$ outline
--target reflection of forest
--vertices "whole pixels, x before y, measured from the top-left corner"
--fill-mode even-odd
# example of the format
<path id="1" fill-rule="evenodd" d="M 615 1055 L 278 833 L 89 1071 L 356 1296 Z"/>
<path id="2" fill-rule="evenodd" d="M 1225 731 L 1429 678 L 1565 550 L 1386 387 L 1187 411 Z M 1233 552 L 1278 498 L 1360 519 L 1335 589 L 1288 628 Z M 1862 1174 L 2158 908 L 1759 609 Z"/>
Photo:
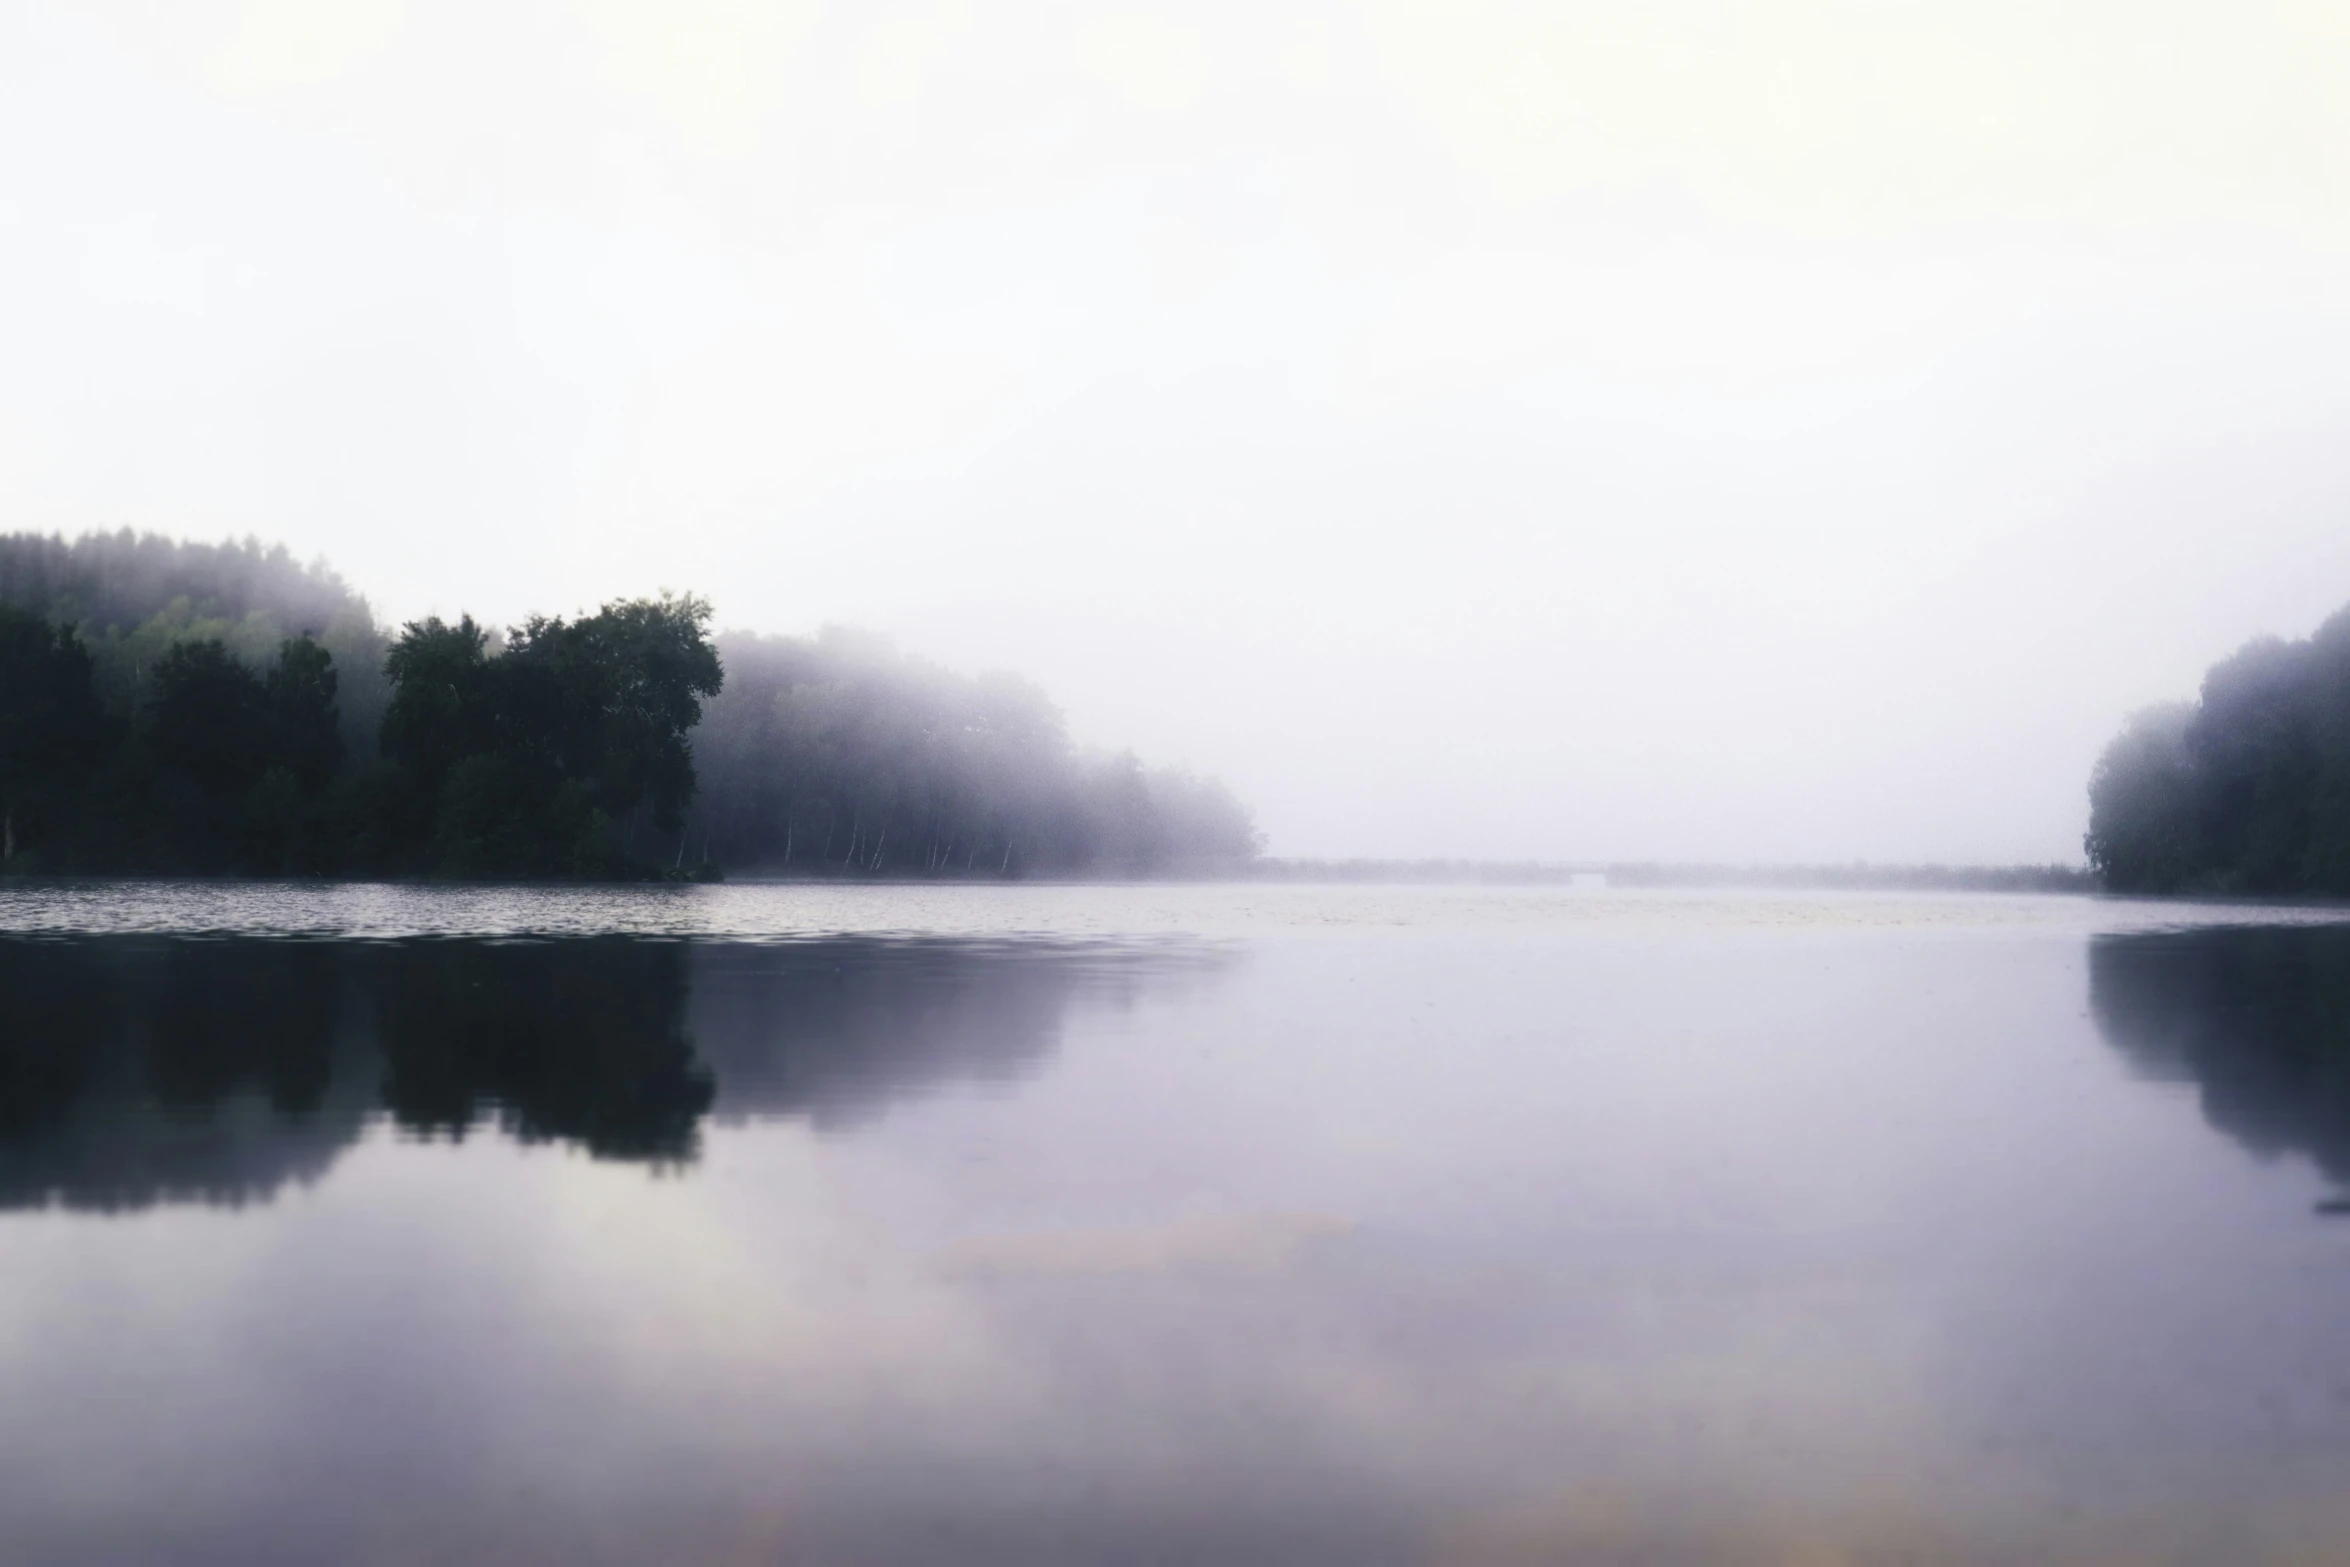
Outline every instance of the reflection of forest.
<path id="1" fill-rule="evenodd" d="M 718 1080 L 716 1111 L 723 1120 L 805 1114 L 820 1125 L 847 1125 L 926 1085 L 1008 1079 L 1040 1065 L 1058 1041 L 1062 1018 L 1075 985 L 1122 994 L 1159 966 L 1131 957 L 1105 965 L 1090 964 L 1067 952 L 979 944 L 861 942 L 694 948 L 690 1018 L 694 1036 Z"/>
<path id="2" fill-rule="evenodd" d="M 2335 1181 L 2350 1182 L 2350 927 L 2235 929 L 2097 938 L 2090 952 L 2091 1005 L 2107 1039 L 2149 1075 L 2196 1084 L 2210 1124 L 2257 1153 L 2303 1152 Z"/>
<path id="3" fill-rule="evenodd" d="M 927 1084 L 1014 1077 L 1050 1056 L 1071 1000 L 1083 989 L 1130 991 L 1164 961 L 952 943 L 830 941 L 768 946 L 626 941 L 335 943 L 97 939 L 63 942 L 0 940 L 0 1207 L 134 1208 L 165 1201 L 235 1202 L 265 1198 L 286 1182 L 317 1178 L 377 1114 L 420 1136 L 458 1136 L 489 1123 L 524 1141 L 562 1140 L 602 1157 L 676 1162 L 693 1158 L 704 1117 L 806 1115 L 822 1125 L 845 1124 Z"/>

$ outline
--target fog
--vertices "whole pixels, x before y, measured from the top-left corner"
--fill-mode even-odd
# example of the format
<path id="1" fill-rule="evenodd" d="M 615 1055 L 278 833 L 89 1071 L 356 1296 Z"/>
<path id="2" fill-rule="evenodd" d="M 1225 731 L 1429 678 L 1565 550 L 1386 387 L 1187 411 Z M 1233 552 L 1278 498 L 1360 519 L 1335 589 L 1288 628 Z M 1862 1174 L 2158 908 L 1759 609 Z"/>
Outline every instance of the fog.
<path id="1" fill-rule="evenodd" d="M 16 1 L 0 30 L 0 527 L 256 534 L 329 559 L 390 618 L 465 610 L 503 620 L 666 586 L 710 595 L 725 627 L 792 634 L 849 623 L 957 670 L 1018 669 L 1056 697 L 1077 737 L 1224 777 L 1282 854 L 1707 859 L 2076 860 L 2090 763 L 2131 708 L 2192 693 L 2204 667 L 2254 633 L 2301 635 L 2350 596 L 2350 99 L 2350 28 L 2329 5 L 1898 3 L 899 5 Z"/>

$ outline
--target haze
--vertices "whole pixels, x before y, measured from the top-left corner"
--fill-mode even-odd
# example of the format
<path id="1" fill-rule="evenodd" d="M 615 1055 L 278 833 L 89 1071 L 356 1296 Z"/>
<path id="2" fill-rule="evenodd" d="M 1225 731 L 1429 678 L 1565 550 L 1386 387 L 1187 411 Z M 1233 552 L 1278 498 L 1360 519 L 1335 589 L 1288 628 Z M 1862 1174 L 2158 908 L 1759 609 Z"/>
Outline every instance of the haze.
<path id="1" fill-rule="evenodd" d="M 2205 665 L 2254 633 L 2301 634 L 2350 597 L 2349 21 L 2332 5 L 2018 3 L 989 5 L 13 3 L 0 12 L 0 526 L 259 535 L 329 559 L 389 617 L 463 609 L 502 620 L 668 585 L 708 593 L 725 625 L 782 632 L 854 623 L 958 669 L 1016 668 L 1062 702 L 1079 737 L 1225 776 L 1283 854 L 1704 859 L 2077 860 L 2088 766 L 2129 708 L 2192 691 Z"/>

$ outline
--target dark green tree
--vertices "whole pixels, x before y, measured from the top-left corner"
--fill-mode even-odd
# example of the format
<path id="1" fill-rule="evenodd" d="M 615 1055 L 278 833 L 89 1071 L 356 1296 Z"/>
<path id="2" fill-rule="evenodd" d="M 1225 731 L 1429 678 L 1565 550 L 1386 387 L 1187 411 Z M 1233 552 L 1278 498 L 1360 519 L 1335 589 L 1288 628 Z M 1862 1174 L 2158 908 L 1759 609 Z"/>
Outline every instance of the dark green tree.
<path id="1" fill-rule="evenodd" d="M 157 772 L 154 788 L 161 841 L 173 863 L 183 868 L 255 870 L 270 873 L 320 867 L 321 852 L 313 842 L 319 799 L 342 757 L 332 656 L 305 635 L 283 640 L 277 660 L 265 674 L 255 672 L 215 639 L 187 642 L 171 647 L 152 672 L 145 741 Z"/>
<path id="2" fill-rule="evenodd" d="M 700 720 L 703 700 L 722 689 L 723 669 L 706 631 L 711 607 L 695 597 L 663 597 L 607 603 L 597 614 L 573 621 L 535 616 L 512 634 L 508 650 L 495 667 L 501 742 L 534 770 L 579 787 L 595 808 L 617 821 L 648 809 L 655 829 L 671 834 L 695 790 L 695 775 L 687 736 Z"/>
<path id="3" fill-rule="evenodd" d="M 214 639 L 174 645 L 152 670 L 147 739 L 156 763 L 169 774 L 211 799 L 239 798 L 271 765 L 275 727 L 264 680 Z"/>
<path id="4" fill-rule="evenodd" d="M 92 688 L 90 658 L 72 629 L 51 626 L 37 615 L 0 605 L 0 863 L 14 862 L 20 849 L 55 827 L 70 807 L 72 794 L 94 761 L 103 737 L 103 722 Z"/>
<path id="5" fill-rule="evenodd" d="M 288 770 L 305 794 L 317 794 L 334 777 L 344 755 L 337 695 L 339 680 L 330 653 L 308 634 L 284 641 L 277 665 L 266 675 L 265 688 L 273 729 L 272 762 Z"/>
<path id="6" fill-rule="evenodd" d="M 427 800 L 435 798 L 451 767 L 463 757 L 495 750 L 498 738 L 488 670 L 487 634 L 467 615 L 451 626 L 436 616 L 407 624 L 387 652 L 385 669 L 393 690 L 382 725 L 382 754 L 409 770 L 416 793 Z"/>
<path id="7" fill-rule="evenodd" d="M 383 754 L 405 770 L 431 841 L 423 856 L 435 869 L 451 875 L 578 875 L 618 869 L 632 849 L 636 818 L 646 814 L 657 832 L 675 833 L 696 786 L 688 735 L 700 719 L 703 700 L 720 690 L 724 674 L 707 632 L 709 605 L 693 597 L 615 601 L 579 620 L 536 616 L 511 633 L 503 651 L 491 657 L 486 635 L 468 619 L 453 627 L 434 619 L 409 625 L 392 648 L 386 666 L 394 687 L 383 734 Z"/>

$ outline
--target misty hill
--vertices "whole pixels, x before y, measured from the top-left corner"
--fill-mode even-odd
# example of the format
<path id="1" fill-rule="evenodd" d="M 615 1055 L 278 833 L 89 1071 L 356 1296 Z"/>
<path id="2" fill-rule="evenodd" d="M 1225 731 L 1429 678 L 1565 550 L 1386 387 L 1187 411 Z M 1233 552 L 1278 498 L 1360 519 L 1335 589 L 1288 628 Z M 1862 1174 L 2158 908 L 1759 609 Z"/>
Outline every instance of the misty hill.
<path id="1" fill-rule="evenodd" d="M 2209 669 L 2196 702 L 2160 705 L 2134 714 L 2097 762 L 2092 778 L 2087 854 L 2108 887 L 2122 891 L 2350 895 L 2350 608 L 2333 615 L 2307 640 L 2256 639 Z"/>
<path id="2" fill-rule="evenodd" d="M 388 637 L 363 600 L 329 569 L 254 542 L 194 545 L 123 533 L 76 540 L 0 535 L 0 860 L 10 871 L 500 877 L 619 877 L 731 870 L 900 875 L 1136 874 L 1248 859 L 1258 844 L 1247 812 L 1219 785 L 1124 757 L 1081 756 L 1043 693 L 1011 676 L 963 677 L 903 656 L 884 640 L 835 630 L 811 639 L 709 634 L 709 605 L 690 596 L 615 601 L 579 618 L 535 617 L 500 634 L 469 619 L 414 621 Z"/>

